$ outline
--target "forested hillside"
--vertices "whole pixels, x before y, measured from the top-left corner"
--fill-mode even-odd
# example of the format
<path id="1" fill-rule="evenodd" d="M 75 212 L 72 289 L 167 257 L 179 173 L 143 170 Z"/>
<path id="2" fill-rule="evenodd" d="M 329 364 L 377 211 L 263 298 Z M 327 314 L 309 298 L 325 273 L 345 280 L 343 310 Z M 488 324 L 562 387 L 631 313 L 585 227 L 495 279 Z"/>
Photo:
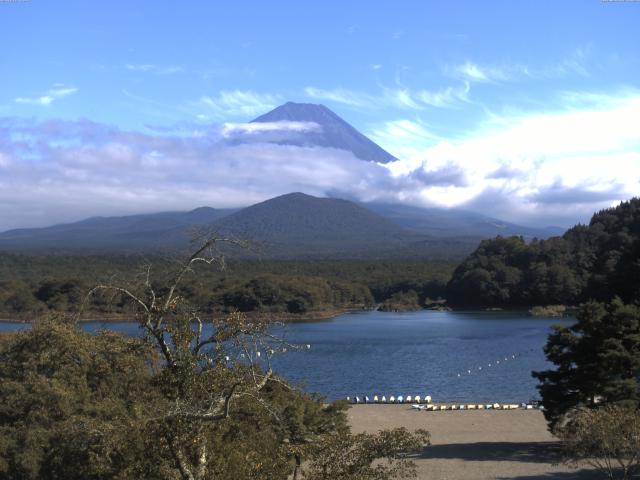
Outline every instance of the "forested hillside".
<path id="1" fill-rule="evenodd" d="M 236 310 L 310 317 L 325 316 L 344 310 L 368 308 L 388 300 L 398 293 L 414 295 L 422 305 L 427 297 L 434 298 L 442 295 L 456 263 L 446 261 L 390 260 L 327 260 L 321 261 L 273 260 L 269 261 L 229 260 L 224 271 L 214 267 L 201 271 L 184 284 L 181 294 L 204 311 L 210 313 Z M 0 318 L 29 318 L 52 311 L 73 312 L 77 311 L 87 291 L 96 284 L 116 281 L 126 284 L 135 284 L 146 272 L 146 266 L 151 266 L 152 279 L 159 283 L 177 260 L 173 257 L 147 256 L 37 256 L 0 253 Z M 127 311 L 118 302 L 93 303 L 88 314 L 95 316 L 127 315 Z"/>
<path id="2" fill-rule="evenodd" d="M 484 241 L 455 271 L 447 287 L 447 299 L 455 305 L 500 306 L 524 306 L 557 304 L 574 305 L 590 299 L 607 301 L 617 295 L 628 303 L 640 299 L 640 198 L 635 198 L 614 208 L 603 210 L 593 215 L 589 225 L 577 225 L 560 237 L 554 237 L 547 240 L 535 240 L 528 243 L 520 237 L 499 238 Z"/>

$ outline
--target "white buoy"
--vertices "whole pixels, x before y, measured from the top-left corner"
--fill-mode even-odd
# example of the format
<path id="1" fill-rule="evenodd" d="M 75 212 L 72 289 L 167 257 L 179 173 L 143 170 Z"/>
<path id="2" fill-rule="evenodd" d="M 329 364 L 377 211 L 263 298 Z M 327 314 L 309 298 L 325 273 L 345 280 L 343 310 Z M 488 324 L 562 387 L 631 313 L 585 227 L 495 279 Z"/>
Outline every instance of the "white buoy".
<path id="1" fill-rule="evenodd" d="M 461 374 L 459 373 L 458 372 L 457 377 L 461 377 Z"/>

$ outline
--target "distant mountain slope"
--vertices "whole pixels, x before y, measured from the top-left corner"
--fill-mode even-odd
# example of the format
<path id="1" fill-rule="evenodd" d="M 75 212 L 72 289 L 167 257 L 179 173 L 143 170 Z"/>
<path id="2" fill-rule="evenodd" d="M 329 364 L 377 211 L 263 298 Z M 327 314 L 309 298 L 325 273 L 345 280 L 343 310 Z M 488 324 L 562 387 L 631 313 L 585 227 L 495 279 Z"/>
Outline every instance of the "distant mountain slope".
<path id="1" fill-rule="evenodd" d="M 306 146 L 316 146 L 340 149 L 350 151 L 357 157 L 363 160 L 386 163 L 397 159 L 396 158 L 362 134 L 324 105 L 288 102 L 253 120 L 252 123 L 277 122 L 284 121 L 307 122 L 314 122 L 320 126 L 320 130 L 305 132 L 289 139 L 279 140 L 274 143 Z"/>
<path id="2" fill-rule="evenodd" d="M 241 210 L 216 222 L 214 226 L 224 233 L 255 241 L 260 244 L 263 250 L 277 255 L 296 256 L 349 253 L 360 255 L 364 252 L 387 251 L 406 246 L 408 242 L 419 237 L 377 214 L 350 201 L 330 198 L 319 198 L 300 193 L 292 193 L 268 200 Z"/>
<path id="3" fill-rule="evenodd" d="M 399 225 L 414 232 L 439 237 L 456 237 L 465 236 L 483 238 L 491 238 L 499 235 L 506 236 L 515 235 L 527 238 L 547 238 L 554 235 L 561 235 L 565 230 L 559 227 L 534 228 L 522 226 L 466 210 L 429 208 L 414 207 L 400 204 L 362 203 L 361 205 L 381 215 Z"/>
<path id="4" fill-rule="evenodd" d="M 262 256 L 286 258 L 317 257 L 363 258 L 368 257 L 435 257 L 444 258 L 459 257 L 472 251 L 480 239 L 475 237 L 452 239 L 434 237 L 410 231 L 382 216 L 350 201 L 330 198 L 318 198 L 300 193 L 291 193 L 237 211 L 217 210 L 205 207 L 189 212 L 172 212 L 124 217 L 96 217 L 74 223 L 37 229 L 21 229 L 0 233 L 0 249 L 20 251 L 61 252 L 143 252 L 182 250 L 188 246 L 189 230 L 195 226 L 205 227 L 220 234 L 250 241 L 253 253 L 234 250 L 235 255 L 257 254 Z"/>
<path id="5" fill-rule="evenodd" d="M 189 229 L 193 227 L 209 225 L 223 217 L 235 212 L 235 209 L 217 209 L 203 207 L 187 212 L 166 212 L 115 217 L 93 217 L 77 222 L 42 228 L 18 229 L 0 233 L 0 248 L 27 250 L 33 249 L 48 250 L 108 250 L 137 251 L 147 249 L 174 248 L 178 245 L 185 245 L 189 239 Z"/>

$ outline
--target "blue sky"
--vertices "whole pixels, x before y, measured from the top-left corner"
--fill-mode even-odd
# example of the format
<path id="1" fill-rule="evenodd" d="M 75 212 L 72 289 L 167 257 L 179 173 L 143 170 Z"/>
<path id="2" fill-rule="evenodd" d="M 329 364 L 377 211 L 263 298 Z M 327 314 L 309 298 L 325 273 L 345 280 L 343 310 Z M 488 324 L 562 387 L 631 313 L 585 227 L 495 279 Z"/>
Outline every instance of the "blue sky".
<path id="1" fill-rule="evenodd" d="M 0 229 L 47 224 L 91 215 L 192 208 L 202 205 L 239 206 L 297 189 L 320 195 L 332 191 L 368 200 L 401 201 L 417 205 L 467 208 L 527 224 L 568 224 L 587 219 L 591 211 L 640 193 L 640 111 L 640 2 L 580 1 L 333 2 L 48 2 L 32 0 L 0 3 L 0 69 L 3 73 L 0 114 Z M 356 161 L 338 152 L 294 151 L 256 145 L 232 151 L 215 143 L 225 122 L 245 122 L 286 101 L 323 103 L 401 159 L 386 167 Z M 433 184 L 427 180 L 450 173 L 451 185 Z M 255 164 L 260 176 L 249 175 Z"/>

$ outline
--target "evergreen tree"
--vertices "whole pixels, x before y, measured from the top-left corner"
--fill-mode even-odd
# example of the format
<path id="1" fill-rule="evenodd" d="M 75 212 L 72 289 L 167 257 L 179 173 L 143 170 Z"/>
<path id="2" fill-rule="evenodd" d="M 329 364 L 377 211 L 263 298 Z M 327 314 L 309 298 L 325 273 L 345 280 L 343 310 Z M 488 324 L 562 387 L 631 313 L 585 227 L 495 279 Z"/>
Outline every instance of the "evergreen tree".
<path id="1" fill-rule="evenodd" d="M 543 399 L 546 417 L 552 428 L 569 412 L 578 407 L 594 407 L 599 403 L 618 403 L 636 405 L 640 402 L 640 308 L 633 305 L 626 305 L 618 297 L 608 306 L 594 302 L 584 303 L 577 316 L 577 323 L 569 327 L 555 327 L 545 347 L 545 353 L 549 361 L 556 365 L 556 369 L 532 373 L 541 382 L 538 388 Z"/>

